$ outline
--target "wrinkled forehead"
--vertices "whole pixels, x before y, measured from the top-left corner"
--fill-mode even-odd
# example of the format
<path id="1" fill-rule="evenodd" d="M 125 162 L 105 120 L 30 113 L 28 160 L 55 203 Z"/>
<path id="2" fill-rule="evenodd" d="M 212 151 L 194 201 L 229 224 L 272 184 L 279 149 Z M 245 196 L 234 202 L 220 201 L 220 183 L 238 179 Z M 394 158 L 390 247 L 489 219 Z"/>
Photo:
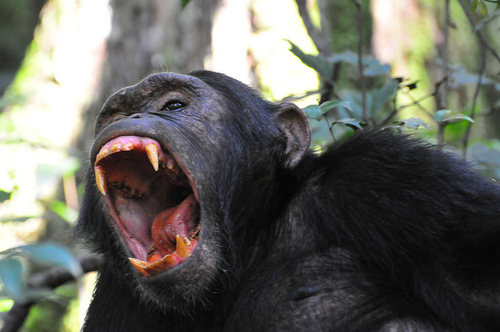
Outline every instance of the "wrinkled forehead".
<path id="1" fill-rule="evenodd" d="M 133 86 L 127 87 L 120 90 L 114 94 L 108 99 L 103 108 L 115 108 L 126 105 L 130 105 L 153 100 L 171 91 L 179 90 L 195 97 L 201 97 L 207 95 L 213 96 L 216 92 L 207 84 L 201 80 L 192 76 L 173 73 L 160 73 L 149 76 L 139 83 Z"/>

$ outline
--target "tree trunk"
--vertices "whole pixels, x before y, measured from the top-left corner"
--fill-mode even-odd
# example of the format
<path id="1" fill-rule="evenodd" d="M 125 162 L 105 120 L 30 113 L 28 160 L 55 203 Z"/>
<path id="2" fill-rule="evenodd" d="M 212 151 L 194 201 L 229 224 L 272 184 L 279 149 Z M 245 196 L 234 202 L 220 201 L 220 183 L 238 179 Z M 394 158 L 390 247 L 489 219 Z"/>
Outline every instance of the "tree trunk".
<path id="1" fill-rule="evenodd" d="M 219 0 L 192 1 L 182 10 L 180 0 L 165 1 L 159 0 L 144 1 L 140 0 L 123 1 L 111 0 L 110 4 L 113 12 L 111 33 L 107 43 L 107 58 L 104 64 L 100 81 L 93 101 L 83 115 L 85 124 L 77 144 L 80 151 L 87 152 L 92 143 L 95 119 L 102 105 L 109 96 L 120 88 L 135 84 L 150 74 L 163 71 L 171 71 L 183 73 L 203 68 L 205 58 L 210 53 L 212 21 Z M 86 155 L 82 155 L 82 160 L 88 159 Z"/>

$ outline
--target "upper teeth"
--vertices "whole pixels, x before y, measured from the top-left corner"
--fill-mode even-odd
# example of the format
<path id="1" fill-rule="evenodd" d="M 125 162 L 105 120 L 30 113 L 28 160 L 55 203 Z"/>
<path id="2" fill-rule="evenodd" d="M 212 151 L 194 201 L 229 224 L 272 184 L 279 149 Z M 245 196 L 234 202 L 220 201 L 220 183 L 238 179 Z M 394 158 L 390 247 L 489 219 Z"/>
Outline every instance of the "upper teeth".
<path id="1" fill-rule="evenodd" d="M 157 143 L 155 143 L 152 139 L 135 137 L 120 137 L 104 145 L 96 156 L 95 169 L 95 173 L 96 183 L 99 190 L 103 195 L 107 195 L 106 172 L 97 164 L 104 158 L 115 153 L 125 151 L 131 151 L 135 149 L 143 147 L 154 170 L 158 171 L 160 167 L 164 169 L 166 174 L 174 181 L 178 181 L 182 180 L 184 173 L 180 171 L 179 167 L 175 161 L 170 155 L 162 153 L 160 164 L 160 151 Z"/>

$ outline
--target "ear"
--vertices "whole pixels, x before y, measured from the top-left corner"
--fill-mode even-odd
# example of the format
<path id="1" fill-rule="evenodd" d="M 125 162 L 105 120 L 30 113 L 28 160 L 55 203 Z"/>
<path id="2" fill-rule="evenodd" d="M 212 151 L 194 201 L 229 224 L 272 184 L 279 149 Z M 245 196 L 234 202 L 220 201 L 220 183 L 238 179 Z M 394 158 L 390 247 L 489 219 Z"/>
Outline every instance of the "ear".
<path id="1" fill-rule="evenodd" d="M 309 147 L 311 139 L 310 129 L 305 115 L 302 110 L 295 105 L 290 103 L 281 104 L 278 111 L 276 120 L 278 127 L 284 134 L 286 139 L 285 162 L 285 166 L 289 168 L 295 168 L 302 159 Z"/>

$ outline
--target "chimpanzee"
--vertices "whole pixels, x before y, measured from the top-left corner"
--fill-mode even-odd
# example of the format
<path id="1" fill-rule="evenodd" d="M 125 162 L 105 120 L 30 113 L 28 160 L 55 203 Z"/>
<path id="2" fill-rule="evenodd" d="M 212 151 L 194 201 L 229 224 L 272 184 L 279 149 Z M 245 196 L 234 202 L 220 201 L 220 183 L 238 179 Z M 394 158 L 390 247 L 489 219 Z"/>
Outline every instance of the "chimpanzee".
<path id="1" fill-rule="evenodd" d="M 91 165 L 78 228 L 105 258 L 83 331 L 500 331 L 500 187 L 470 171 L 467 165 L 440 149 L 410 136 L 386 130 L 362 131 L 343 144 L 318 155 L 309 151 L 310 131 L 303 113 L 293 103 L 274 104 L 264 100 L 249 87 L 222 74 L 201 70 L 187 75 L 168 73 L 152 75 L 137 85 L 120 90 L 108 99 L 96 122 L 96 139 L 91 151 Z"/>

